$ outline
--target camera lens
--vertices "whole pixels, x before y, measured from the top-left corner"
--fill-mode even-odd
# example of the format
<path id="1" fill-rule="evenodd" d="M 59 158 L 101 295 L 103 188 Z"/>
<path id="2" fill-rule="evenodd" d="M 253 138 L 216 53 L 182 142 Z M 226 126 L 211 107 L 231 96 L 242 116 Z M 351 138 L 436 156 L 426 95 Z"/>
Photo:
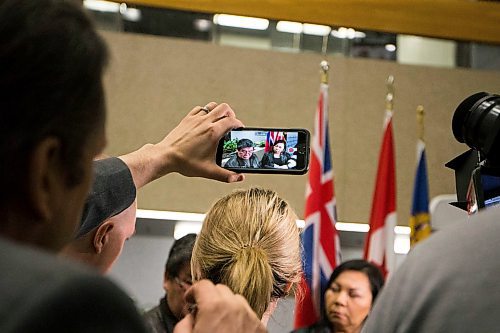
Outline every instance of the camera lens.
<path id="1" fill-rule="evenodd" d="M 484 92 L 480 92 L 470 96 L 460 103 L 453 116 L 452 123 L 452 129 L 455 137 L 460 143 L 465 143 L 470 147 L 481 152 L 483 156 L 491 161 L 500 160 L 500 96 Z"/>

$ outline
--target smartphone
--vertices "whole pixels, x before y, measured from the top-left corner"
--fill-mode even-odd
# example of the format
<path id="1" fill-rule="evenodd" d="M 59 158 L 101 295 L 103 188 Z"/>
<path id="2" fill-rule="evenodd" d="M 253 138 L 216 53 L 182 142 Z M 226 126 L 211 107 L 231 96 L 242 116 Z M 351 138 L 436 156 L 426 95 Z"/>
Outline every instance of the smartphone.
<path id="1" fill-rule="evenodd" d="M 305 129 L 289 128 L 241 128 L 230 131 L 220 140 L 217 151 L 216 158 L 216 163 L 220 166 L 230 170 L 242 173 L 283 174 L 291 174 L 300 175 L 304 174 L 308 171 L 310 150 L 309 146 L 310 142 L 310 135 L 309 131 Z"/>

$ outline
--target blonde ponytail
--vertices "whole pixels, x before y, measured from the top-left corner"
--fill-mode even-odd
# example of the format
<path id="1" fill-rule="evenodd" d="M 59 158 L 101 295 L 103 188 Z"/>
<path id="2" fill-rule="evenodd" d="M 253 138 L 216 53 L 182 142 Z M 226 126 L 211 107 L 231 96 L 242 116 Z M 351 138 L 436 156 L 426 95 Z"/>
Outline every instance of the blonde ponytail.
<path id="1" fill-rule="evenodd" d="M 247 190 L 237 190 L 217 201 L 207 214 L 201 231 L 194 246 L 191 264 L 194 280 L 208 278 L 214 282 L 226 284 L 230 289 L 246 298 L 252 308 L 260 318 L 268 308 L 270 301 L 285 296 L 288 292 L 300 279 L 301 266 L 299 229 L 296 225 L 296 215 L 288 204 L 273 191 L 259 188 L 252 188 Z"/>
<path id="2" fill-rule="evenodd" d="M 228 265 L 228 269 L 227 276 L 223 278 L 221 282 L 228 285 L 235 293 L 240 294 L 246 298 L 249 304 L 259 317 L 260 319 L 268 307 L 271 300 L 271 296 L 273 288 L 273 273 L 266 254 L 261 248 L 248 246 L 243 248 L 235 254 L 234 261 Z"/>

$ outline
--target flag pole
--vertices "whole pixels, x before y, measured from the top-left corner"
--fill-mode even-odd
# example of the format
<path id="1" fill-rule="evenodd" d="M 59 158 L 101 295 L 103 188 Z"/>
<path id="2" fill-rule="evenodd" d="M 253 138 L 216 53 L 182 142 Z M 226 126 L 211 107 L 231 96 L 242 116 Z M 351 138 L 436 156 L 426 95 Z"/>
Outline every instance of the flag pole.
<path id="1" fill-rule="evenodd" d="M 424 141 L 424 115 L 425 117 L 424 107 L 421 105 L 419 105 L 416 110 L 417 125 L 418 127 L 417 132 L 418 138 L 422 141 Z"/>
<path id="2" fill-rule="evenodd" d="M 370 218 L 370 228 L 366 236 L 364 250 L 364 258 L 378 265 L 386 276 L 394 270 L 395 264 L 394 241 L 394 228 L 397 224 L 396 209 L 396 192 L 395 159 L 393 139 L 392 122 L 394 95 L 394 78 L 391 74 L 387 79 L 386 83 L 387 91 L 385 99 L 386 105 L 384 125 L 384 132 L 380 151 L 371 211 Z"/>
<path id="3" fill-rule="evenodd" d="M 336 218 L 336 205 L 332 164 L 331 160 L 328 119 L 328 75 L 329 65 L 325 58 L 320 64 L 321 79 L 319 96 L 314 121 L 314 129 L 311 140 L 310 168 L 306 188 L 306 201 L 304 214 L 305 226 L 302 233 L 303 257 L 303 275 L 301 281 L 302 297 L 296 298 L 294 326 L 296 329 L 314 324 L 321 318 L 324 311 L 324 293 L 328 287 L 328 280 L 334 269 L 340 262 L 340 242 L 338 233 L 335 226 Z"/>
<path id="4" fill-rule="evenodd" d="M 320 64 L 321 72 L 321 83 L 324 84 L 328 84 L 328 77 L 329 65 L 327 61 L 326 60 L 322 60 Z"/>
<path id="5" fill-rule="evenodd" d="M 322 45 L 322 52 L 323 56 L 325 59 L 320 62 L 321 74 L 321 84 L 329 85 L 328 84 L 328 76 L 329 64 L 327 60 L 326 59 L 327 50 L 328 46 L 328 39 L 329 35 L 325 35 L 327 36 L 323 36 Z"/>
<path id="6" fill-rule="evenodd" d="M 395 91 L 394 86 L 394 77 L 393 75 L 389 75 L 386 82 L 387 91 L 386 96 L 386 110 L 392 113 L 393 113 L 393 107 Z"/>
<path id="7" fill-rule="evenodd" d="M 411 229 L 410 236 L 410 246 L 413 248 L 416 243 L 428 237 L 432 231 L 429 210 L 429 195 L 427 170 L 424 137 L 424 118 L 425 114 L 423 105 L 419 105 L 416 110 L 417 130 L 418 141 L 417 142 L 417 167 L 415 175 L 415 180 L 413 194 L 413 199 L 409 224 Z"/>

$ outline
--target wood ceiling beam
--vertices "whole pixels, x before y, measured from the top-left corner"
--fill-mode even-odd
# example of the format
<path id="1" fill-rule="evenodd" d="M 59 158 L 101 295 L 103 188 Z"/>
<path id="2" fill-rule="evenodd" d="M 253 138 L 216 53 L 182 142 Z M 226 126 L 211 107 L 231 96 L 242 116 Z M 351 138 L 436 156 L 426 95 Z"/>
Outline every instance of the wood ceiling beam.
<path id="1" fill-rule="evenodd" d="M 343 26 L 363 30 L 369 30 L 423 36 L 456 40 L 482 42 L 500 44 L 500 3 L 492 1 L 446 0 L 289 0 L 129 0 L 125 3 L 207 13 L 221 13 L 260 17 L 277 20 L 285 20 L 321 24 L 337 27 Z"/>

